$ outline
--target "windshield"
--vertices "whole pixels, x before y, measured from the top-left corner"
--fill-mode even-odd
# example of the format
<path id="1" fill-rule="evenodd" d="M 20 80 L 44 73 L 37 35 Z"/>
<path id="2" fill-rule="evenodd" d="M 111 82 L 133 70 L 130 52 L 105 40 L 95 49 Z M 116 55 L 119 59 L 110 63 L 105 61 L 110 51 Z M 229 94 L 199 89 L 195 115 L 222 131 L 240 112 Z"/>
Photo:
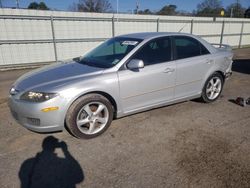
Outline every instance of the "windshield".
<path id="1" fill-rule="evenodd" d="M 96 48 L 84 56 L 79 62 L 79 63 L 86 64 L 90 66 L 93 66 L 103 68 L 110 68 L 116 65 L 117 64 L 132 50 L 143 40 L 139 39 L 130 38 L 122 37 L 117 37 L 106 41 Z"/>

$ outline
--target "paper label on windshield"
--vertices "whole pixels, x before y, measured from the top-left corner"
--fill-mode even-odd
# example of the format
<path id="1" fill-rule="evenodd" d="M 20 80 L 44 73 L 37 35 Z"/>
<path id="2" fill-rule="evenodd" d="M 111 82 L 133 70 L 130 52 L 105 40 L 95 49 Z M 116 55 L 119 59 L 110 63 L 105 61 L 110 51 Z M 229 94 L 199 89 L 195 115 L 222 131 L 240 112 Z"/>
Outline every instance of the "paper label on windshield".
<path id="1" fill-rule="evenodd" d="M 120 60 L 119 59 L 115 59 L 112 63 L 112 65 L 116 65 Z"/>
<path id="2" fill-rule="evenodd" d="M 125 41 L 121 43 L 123 44 L 121 45 L 133 45 L 134 46 L 138 44 L 138 41 Z"/>

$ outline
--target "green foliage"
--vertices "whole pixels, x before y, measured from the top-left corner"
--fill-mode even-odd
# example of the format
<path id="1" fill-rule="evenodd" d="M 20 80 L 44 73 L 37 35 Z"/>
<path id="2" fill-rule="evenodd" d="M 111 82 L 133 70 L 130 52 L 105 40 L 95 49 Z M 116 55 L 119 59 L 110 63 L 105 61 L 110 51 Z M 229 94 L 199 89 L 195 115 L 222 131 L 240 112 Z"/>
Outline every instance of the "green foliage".
<path id="1" fill-rule="evenodd" d="M 107 0 L 79 0 L 79 1 L 76 5 L 75 3 L 71 9 L 72 10 L 82 12 L 110 12 L 112 9 L 112 7 L 109 1 Z"/>
<path id="2" fill-rule="evenodd" d="M 246 18 L 250 18 L 250 8 L 248 8 L 245 12 L 244 17 Z"/>
<path id="3" fill-rule="evenodd" d="M 221 0 L 204 0 L 203 2 L 197 5 L 197 16 L 211 16 L 215 17 L 216 16 L 220 16 L 221 9 L 222 11 L 223 9 Z"/>
<path id="4" fill-rule="evenodd" d="M 154 14 L 153 11 L 152 13 L 150 9 L 144 9 L 146 10 L 142 10 L 138 11 L 138 15 L 139 14 L 149 15 Z"/>
<path id="5" fill-rule="evenodd" d="M 232 10 L 232 15 L 233 17 L 237 17 L 241 18 L 244 17 L 244 16 L 246 9 L 243 7 L 242 6 L 240 3 L 234 3 L 230 5 L 226 8 L 226 16 L 230 17 L 231 13 Z"/>
<path id="6" fill-rule="evenodd" d="M 178 13 L 176 12 L 177 6 L 175 5 L 167 5 L 163 7 L 162 8 L 161 10 L 157 12 L 157 14 L 162 15 L 175 15 Z"/>
<path id="7" fill-rule="evenodd" d="M 31 2 L 28 7 L 28 9 L 44 10 L 49 10 L 49 9 L 45 3 L 43 2 L 38 3 L 36 2 Z"/>

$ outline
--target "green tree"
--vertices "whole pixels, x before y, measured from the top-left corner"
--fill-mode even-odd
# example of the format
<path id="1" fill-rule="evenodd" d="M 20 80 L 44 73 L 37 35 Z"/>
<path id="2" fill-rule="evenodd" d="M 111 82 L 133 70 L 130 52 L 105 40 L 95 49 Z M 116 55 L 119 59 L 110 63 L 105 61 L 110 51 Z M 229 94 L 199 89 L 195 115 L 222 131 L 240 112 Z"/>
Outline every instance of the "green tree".
<path id="1" fill-rule="evenodd" d="M 245 12 L 244 17 L 246 18 L 250 18 L 250 8 L 248 8 Z"/>
<path id="2" fill-rule="evenodd" d="M 138 11 L 138 14 L 142 14 L 147 15 L 155 14 L 149 9 L 144 9 L 146 10 L 142 10 Z"/>
<path id="3" fill-rule="evenodd" d="M 162 7 L 160 11 L 157 12 L 157 14 L 162 15 L 175 15 L 178 13 L 176 12 L 177 6 L 175 5 L 165 5 L 167 6 Z"/>
<path id="4" fill-rule="evenodd" d="M 230 17 L 231 15 L 231 11 L 232 13 L 232 17 L 237 17 L 241 18 L 245 16 L 244 15 L 246 10 L 246 8 L 242 7 L 243 6 L 239 3 L 234 3 L 230 5 L 226 8 L 226 16 Z"/>
<path id="5" fill-rule="evenodd" d="M 204 0 L 203 2 L 197 5 L 197 16 L 220 16 L 220 13 L 222 9 L 223 9 L 221 0 Z"/>
<path id="6" fill-rule="evenodd" d="M 36 2 L 31 2 L 28 7 L 28 9 L 44 10 L 49 10 L 49 9 L 45 3 L 43 2 L 38 3 Z"/>
<path id="7" fill-rule="evenodd" d="M 79 0 L 79 2 L 73 5 L 70 9 L 74 11 L 85 12 L 110 12 L 112 9 L 112 7 L 109 1 L 107 0 Z"/>

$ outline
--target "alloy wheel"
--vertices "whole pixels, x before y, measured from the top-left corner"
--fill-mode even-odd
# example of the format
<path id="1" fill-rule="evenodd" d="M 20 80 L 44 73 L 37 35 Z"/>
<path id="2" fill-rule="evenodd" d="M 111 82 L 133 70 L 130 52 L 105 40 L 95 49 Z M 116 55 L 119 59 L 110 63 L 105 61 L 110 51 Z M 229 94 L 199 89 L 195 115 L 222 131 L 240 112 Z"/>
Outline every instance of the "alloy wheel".
<path id="1" fill-rule="evenodd" d="M 108 107 L 107 109 L 106 105 L 100 102 L 91 102 L 82 107 L 78 113 L 76 120 L 76 124 L 78 128 L 82 133 L 90 135 L 95 134 L 103 130 L 107 123 L 108 122 L 109 114 Z"/>
<path id="2" fill-rule="evenodd" d="M 212 77 L 210 81 L 208 83 L 206 89 L 206 94 L 208 98 L 208 99 L 212 100 L 216 99 L 219 95 L 221 91 L 222 87 L 222 83 L 220 78 L 218 77 Z"/>

